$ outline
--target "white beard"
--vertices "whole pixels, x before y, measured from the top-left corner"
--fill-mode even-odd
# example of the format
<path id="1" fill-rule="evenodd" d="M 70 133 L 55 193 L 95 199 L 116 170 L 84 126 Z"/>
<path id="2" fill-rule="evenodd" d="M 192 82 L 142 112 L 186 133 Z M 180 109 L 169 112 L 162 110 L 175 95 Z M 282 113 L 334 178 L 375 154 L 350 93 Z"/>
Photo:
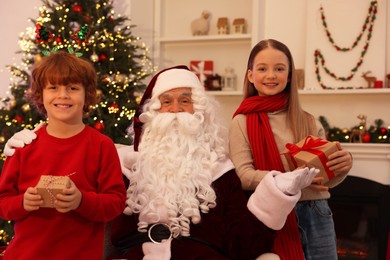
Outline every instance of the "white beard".
<path id="1" fill-rule="evenodd" d="M 139 159 L 135 165 L 135 169 L 130 181 L 127 204 L 129 210 L 133 213 L 140 213 L 138 229 L 144 232 L 149 223 L 158 222 L 164 222 L 169 225 L 174 236 L 183 235 L 189 235 L 190 222 L 195 224 L 200 222 L 200 212 L 206 213 L 215 206 L 216 195 L 211 186 L 212 180 L 212 170 L 217 165 L 218 155 L 210 149 L 208 138 L 203 129 L 203 116 L 198 113 L 193 114 L 185 113 L 159 113 L 153 118 L 143 117 L 144 125 L 144 131 L 139 148 Z"/>

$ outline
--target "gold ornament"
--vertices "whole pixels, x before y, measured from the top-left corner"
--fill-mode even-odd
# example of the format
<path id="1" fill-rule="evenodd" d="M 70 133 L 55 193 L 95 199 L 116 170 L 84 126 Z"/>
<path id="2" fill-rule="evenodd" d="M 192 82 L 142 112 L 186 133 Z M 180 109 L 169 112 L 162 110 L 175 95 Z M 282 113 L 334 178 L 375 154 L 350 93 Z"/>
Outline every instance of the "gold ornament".
<path id="1" fill-rule="evenodd" d="M 102 96 L 103 92 L 99 89 L 97 89 L 96 92 L 97 97 L 99 100 Z"/>
<path id="2" fill-rule="evenodd" d="M 5 137 L 4 136 L 0 136 L 0 143 L 5 143 Z"/>
<path id="3" fill-rule="evenodd" d="M 97 62 L 99 59 L 98 55 L 94 52 L 90 57 L 91 61 L 93 62 Z"/>
<path id="4" fill-rule="evenodd" d="M 114 76 L 114 80 L 119 83 L 124 83 L 126 80 L 126 75 L 122 74 L 117 74 Z"/>
<path id="5" fill-rule="evenodd" d="M 30 105 L 26 103 L 26 105 L 25 103 L 22 107 L 22 110 L 25 112 L 30 111 Z"/>
<path id="6" fill-rule="evenodd" d="M 10 107 L 13 108 L 15 107 L 17 103 L 15 99 L 11 99 L 10 102 Z"/>
<path id="7" fill-rule="evenodd" d="M 34 61 L 35 62 L 39 62 L 42 58 L 43 57 L 39 54 L 37 54 L 36 56 L 35 54 Z"/>
<path id="8" fill-rule="evenodd" d="M 136 103 L 139 105 L 141 101 L 142 97 L 143 96 L 137 96 L 136 99 Z"/>

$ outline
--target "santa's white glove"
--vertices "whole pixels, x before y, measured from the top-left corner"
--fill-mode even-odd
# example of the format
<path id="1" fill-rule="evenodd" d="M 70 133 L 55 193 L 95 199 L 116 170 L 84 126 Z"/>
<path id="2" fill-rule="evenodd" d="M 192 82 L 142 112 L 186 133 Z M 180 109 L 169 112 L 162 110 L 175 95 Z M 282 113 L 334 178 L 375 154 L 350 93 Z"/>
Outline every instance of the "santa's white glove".
<path id="1" fill-rule="evenodd" d="M 171 259 L 171 242 L 171 238 L 167 240 L 160 243 L 146 242 L 142 244 L 142 248 L 144 255 L 143 260 L 167 260 Z"/>
<path id="2" fill-rule="evenodd" d="M 253 193 L 250 197 L 247 204 L 249 210 L 261 221 L 268 227 L 279 231 L 284 225 L 288 215 L 291 212 L 301 196 L 301 189 L 302 189 L 311 184 L 313 178 L 319 172 L 314 168 L 310 169 L 306 167 L 306 168 L 284 173 L 277 171 L 272 171 L 266 174 Z"/>
<path id="3" fill-rule="evenodd" d="M 319 170 L 315 168 L 311 168 L 305 167 L 306 168 L 297 169 L 291 172 L 288 172 L 275 176 L 275 184 L 284 194 L 289 195 L 295 195 L 299 193 L 302 189 L 308 186 L 312 183 L 313 178 L 319 173 Z"/>
<path id="4" fill-rule="evenodd" d="M 133 170 L 134 165 L 136 162 L 138 158 L 139 153 L 135 151 L 134 150 L 134 146 L 123 145 L 118 148 L 117 149 L 120 161 L 122 172 L 125 176 L 129 179 Z"/>
<path id="5" fill-rule="evenodd" d="M 30 144 L 37 137 L 35 133 L 35 131 L 36 131 L 42 127 L 45 123 L 43 122 L 38 125 L 32 130 L 24 129 L 16 133 L 9 139 L 5 145 L 4 150 L 5 157 L 6 156 L 13 156 L 15 149 L 13 148 L 21 148 L 25 146 L 26 144 Z"/>

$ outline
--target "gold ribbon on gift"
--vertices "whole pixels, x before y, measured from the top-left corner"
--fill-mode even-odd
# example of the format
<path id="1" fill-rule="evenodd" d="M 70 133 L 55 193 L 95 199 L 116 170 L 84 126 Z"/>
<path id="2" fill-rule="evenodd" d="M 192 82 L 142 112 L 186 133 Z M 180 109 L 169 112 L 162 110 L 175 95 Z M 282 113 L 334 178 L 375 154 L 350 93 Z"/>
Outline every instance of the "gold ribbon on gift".
<path id="1" fill-rule="evenodd" d="M 290 155 L 292 163 L 293 163 L 296 168 L 297 164 L 294 158 L 294 157 L 297 153 L 302 152 L 302 151 L 311 153 L 317 156 L 320 160 L 328 177 L 329 180 L 335 177 L 335 175 L 329 168 L 326 164 L 328 160 L 324 152 L 320 151 L 321 150 L 315 149 L 326 144 L 328 141 L 324 140 L 320 138 L 315 139 L 311 136 L 307 136 L 302 146 L 300 148 L 298 145 L 290 143 L 286 144 L 286 148 L 290 151 L 286 152 L 286 153 Z"/>

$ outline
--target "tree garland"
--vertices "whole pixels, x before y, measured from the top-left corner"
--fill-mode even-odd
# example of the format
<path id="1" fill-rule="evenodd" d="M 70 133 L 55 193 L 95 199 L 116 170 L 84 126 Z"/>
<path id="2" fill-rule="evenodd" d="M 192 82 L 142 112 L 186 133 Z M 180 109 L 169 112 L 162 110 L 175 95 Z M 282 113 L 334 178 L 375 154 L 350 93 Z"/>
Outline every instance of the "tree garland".
<path id="1" fill-rule="evenodd" d="M 331 87 L 328 87 L 322 83 L 320 73 L 320 61 L 323 68 L 328 75 L 337 80 L 344 81 L 348 81 L 352 79 L 356 73 L 363 62 L 363 59 L 367 52 L 372 35 L 373 28 L 376 17 L 378 4 L 376 0 L 375 0 L 370 3 L 370 5 L 366 19 L 361 31 L 357 37 L 355 41 L 350 48 L 338 46 L 334 41 L 329 30 L 328 29 L 323 7 L 321 6 L 320 8 L 322 23 L 328 39 L 334 48 L 338 51 L 346 52 L 352 50 L 357 46 L 361 39 L 364 33 L 368 30 L 367 39 L 357 63 L 351 70 L 351 73 L 346 77 L 341 77 L 330 71 L 325 64 L 325 60 L 320 50 L 316 49 L 314 53 L 315 71 L 317 80 L 323 89 L 335 89 Z M 339 87 L 342 89 L 349 89 L 354 87 Z"/>

